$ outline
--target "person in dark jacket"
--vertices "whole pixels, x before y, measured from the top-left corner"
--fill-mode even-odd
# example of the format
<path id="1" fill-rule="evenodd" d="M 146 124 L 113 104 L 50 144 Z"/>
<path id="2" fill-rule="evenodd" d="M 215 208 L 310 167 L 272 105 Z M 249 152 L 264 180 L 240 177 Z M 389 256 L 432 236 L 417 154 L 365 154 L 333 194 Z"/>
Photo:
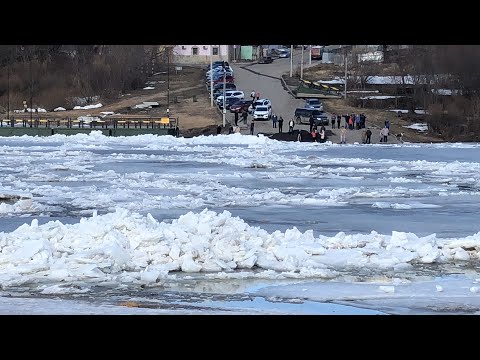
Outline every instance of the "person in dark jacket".
<path id="1" fill-rule="evenodd" d="M 366 144 L 370 144 L 371 142 L 371 137 L 372 133 L 369 127 L 366 131 L 365 136 L 366 134 L 366 138 L 365 142 Z"/>
<path id="2" fill-rule="evenodd" d="M 219 124 L 217 127 L 217 134 L 221 134 L 222 128 Z"/>
<path id="3" fill-rule="evenodd" d="M 273 128 L 277 128 L 277 124 L 278 118 L 276 114 L 273 114 L 272 117 L 272 124 Z"/>
<path id="4" fill-rule="evenodd" d="M 313 127 L 315 123 L 314 117 L 313 114 L 311 114 L 309 120 L 310 127 L 309 132 L 311 133 L 313 129 Z"/>
<path id="5" fill-rule="evenodd" d="M 244 124 L 247 124 L 248 111 L 245 108 L 242 114 Z"/>
<path id="6" fill-rule="evenodd" d="M 279 133 L 283 133 L 283 119 L 281 115 L 278 120 L 278 131 Z"/>

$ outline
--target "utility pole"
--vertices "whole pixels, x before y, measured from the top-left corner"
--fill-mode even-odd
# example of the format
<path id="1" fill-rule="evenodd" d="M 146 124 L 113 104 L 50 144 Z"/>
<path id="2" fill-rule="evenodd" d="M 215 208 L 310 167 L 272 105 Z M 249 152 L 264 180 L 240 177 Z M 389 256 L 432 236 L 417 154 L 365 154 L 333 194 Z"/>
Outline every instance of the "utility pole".
<path id="1" fill-rule="evenodd" d="M 7 72 L 7 122 L 10 118 L 10 68 L 11 64 L 10 63 L 10 58 L 9 60 Z M 2 121 L 2 127 L 3 125 L 3 119 Z"/>
<path id="2" fill-rule="evenodd" d="M 309 45 L 309 65 L 313 64 L 312 63 L 312 45 Z"/>
<path id="3" fill-rule="evenodd" d="M 226 70 L 224 66 L 223 79 L 223 107 L 222 111 L 223 119 L 223 127 L 227 126 L 226 125 L 226 112 L 225 103 L 226 93 L 225 95 L 226 89 Z"/>
<path id="4" fill-rule="evenodd" d="M 344 58 L 345 64 L 345 72 L 344 89 L 344 98 L 346 101 L 347 97 L 347 65 L 348 61 L 347 56 L 347 48 L 345 48 L 345 54 Z"/>
<path id="5" fill-rule="evenodd" d="M 290 77 L 294 76 L 293 75 L 293 45 L 291 45 L 290 58 Z"/>
<path id="6" fill-rule="evenodd" d="M 166 49 L 167 53 L 167 114 L 169 117 L 169 109 L 170 97 L 169 93 L 170 89 L 169 90 L 170 67 L 170 51 L 167 45 Z"/>
<path id="7" fill-rule="evenodd" d="M 302 46 L 301 52 L 302 50 L 301 55 L 301 63 L 300 78 L 303 79 L 303 74 L 304 58 L 304 45 L 300 45 Z"/>
<path id="8" fill-rule="evenodd" d="M 211 103 L 211 107 L 213 107 L 213 68 L 213 45 L 210 45 L 210 89 Z"/>
<path id="9" fill-rule="evenodd" d="M 30 74 L 30 126 L 32 126 L 33 121 L 32 117 L 33 119 L 33 84 L 32 65 L 32 60 L 30 56 L 29 68 Z"/>

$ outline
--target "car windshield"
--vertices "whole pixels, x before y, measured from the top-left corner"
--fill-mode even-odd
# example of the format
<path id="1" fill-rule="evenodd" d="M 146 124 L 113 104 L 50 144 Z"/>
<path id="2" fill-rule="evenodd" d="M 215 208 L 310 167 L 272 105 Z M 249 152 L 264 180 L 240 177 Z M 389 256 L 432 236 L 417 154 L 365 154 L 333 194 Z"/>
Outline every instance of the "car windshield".
<path id="1" fill-rule="evenodd" d="M 267 111 L 267 107 L 261 106 L 257 107 L 256 106 L 256 111 L 266 112 Z"/>
<path id="2" fill-rule="evenodd" d="M 309 100 L 308 103 L 311 105 L 320 105 L 320 101 L 317 99 L 311 99 L 313 100 Z"/>

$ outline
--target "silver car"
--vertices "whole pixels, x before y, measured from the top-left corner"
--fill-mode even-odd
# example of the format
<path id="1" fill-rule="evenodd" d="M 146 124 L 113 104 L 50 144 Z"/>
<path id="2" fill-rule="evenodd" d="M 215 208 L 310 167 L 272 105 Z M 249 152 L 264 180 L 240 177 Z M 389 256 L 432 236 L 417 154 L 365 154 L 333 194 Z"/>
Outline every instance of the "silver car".
<path id="1" fill-rule="evenodd" d="M 308 108 L 315 109 L 321 111 L 323 111 L 323 105 L 320 101 L 319 99 L 313 98 L 311 99 L 306 99 L 304 108 Z"/>

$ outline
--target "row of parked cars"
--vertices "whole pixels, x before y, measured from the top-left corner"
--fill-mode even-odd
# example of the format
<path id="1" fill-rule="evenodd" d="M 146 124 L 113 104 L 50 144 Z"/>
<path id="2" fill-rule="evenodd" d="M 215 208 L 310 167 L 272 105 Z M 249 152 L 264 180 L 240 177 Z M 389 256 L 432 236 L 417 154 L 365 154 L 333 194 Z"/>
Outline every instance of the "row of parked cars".
<path id="1" fill-rule="evenodd" d="M 226 61 L 217 61 L 212 64 L 212 70 L 208 65 L 206 75 L 206 80 L 207 90 L 211 93 L 211 86 L 213 82 L 213 97 L 216 104 L 223 111 L 223 106 L 232 113 L 237 113 L 241 114 L 245 111 L 252 115 L 255 120 L 267 120 L 271 118 L 272 114 L 272 105 L 270 99 L 259 99 L 255 101 L 245 99 L 245 95 L 244 91 L 237 89 L 234 80 L 233 70 Z"/>

